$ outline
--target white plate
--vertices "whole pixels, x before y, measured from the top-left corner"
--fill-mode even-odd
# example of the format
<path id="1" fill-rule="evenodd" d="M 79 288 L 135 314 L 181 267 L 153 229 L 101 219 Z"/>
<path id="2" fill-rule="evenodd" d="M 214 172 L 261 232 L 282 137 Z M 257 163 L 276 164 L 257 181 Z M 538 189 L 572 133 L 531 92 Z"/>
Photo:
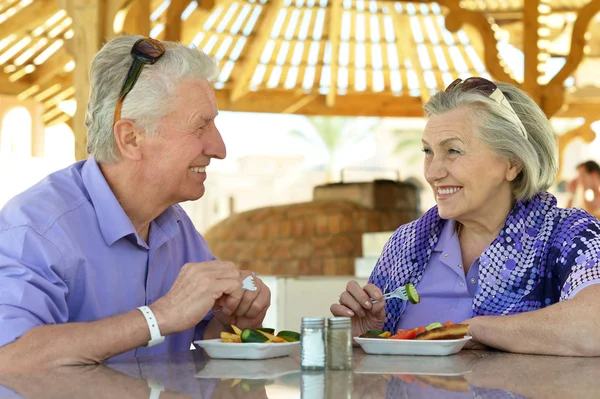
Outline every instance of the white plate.
<path id="1" fill-rule="evenodd" d="M 266 359 L 287 356 L 291 354 L 299 348 L 300 342 L 272 343 L 230 343 L 222 342 L 220 338 L 215 339 L 194 341 L 195 344 L 204 349 L 211 358 L 220 359 Z"/>
<path id="2" fill-rule="evenodd" d="M 360 374 L 387 374 L 391 375 L 398 374 L 423 375 L 454 376 L 459 376 L 468 373 L 472 371 L 472 362 L 468 359 L 461 355 L 445 356 L 429 356 L 425 357 L 421 356 L 404 356 L 366 355 L 361 359 L 359 364 L 355 367 L 354 372 Z"/>
<path id="3" fill-rule="evenodd" d="M 459 352 L 472 337 L 468 336 L 461 339 L 447 340 L 412 340 L 390 339 L 366 338 L 354 337 L 355 341 L 360 344 L 363 350 L 369 354 L 398 355 L 418 355 L 441 356 L 447 356 Z"/>
<path id="4" fill-rule="evenodd" d="M 235 360 L 213 359 L 209 360 L 203 369 L 196 374 L 197 378 L 256 379 L 275 379 L 287 375 L 300 372 L 300 365 L 292 358 L 288 356 L 279 358 L 258 360 L 249 360 L 242 362 Z"/>

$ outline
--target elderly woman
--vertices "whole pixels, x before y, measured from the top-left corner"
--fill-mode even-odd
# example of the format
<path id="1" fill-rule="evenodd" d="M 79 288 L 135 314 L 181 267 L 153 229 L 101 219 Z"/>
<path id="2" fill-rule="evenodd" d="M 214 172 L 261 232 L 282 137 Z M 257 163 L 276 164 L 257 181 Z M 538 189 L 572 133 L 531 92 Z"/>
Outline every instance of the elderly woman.
<path id="1" fill-rule="evenodd" d="M 371 329 L 394 331 L 448 320 L 467 323 L 473 339 L 470 347 L 488 346 L 511 352 L 563 355 L 600 356 L 600 222 L 583 210 L 558 208 L 554 197 L 546 191 L 554 181 L 557 170 L 557 147 L 550 123 L 541 110 L 523 91 L 508 84 L 491 82 L 481 77 L 455 81 L 443 92 L 437 93 L 424 107 L 429 119 L 422 137 L 425 156 L 424 173 L 434 192 L 437 204 L 416 221 L 399 227 L 387 243 L 366 287 L 352 280 L 330 311 L 337 316 L 351 316 L 354 336 Z M 420 304 L 407 306 L 406 300 L 392 299 L 372 305 L 371 300 L 408 283 L 415 284 L 421 297 Z"/>

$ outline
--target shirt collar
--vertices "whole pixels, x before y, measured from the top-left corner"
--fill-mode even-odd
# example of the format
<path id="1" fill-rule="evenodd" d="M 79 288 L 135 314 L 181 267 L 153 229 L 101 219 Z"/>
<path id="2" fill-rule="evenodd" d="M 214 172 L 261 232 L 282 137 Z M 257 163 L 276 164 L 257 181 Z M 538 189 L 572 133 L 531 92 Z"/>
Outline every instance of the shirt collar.
<path id="1" fill-rule="evenodd" d="M 445 222 L 441 232 L 437 243 L 433 251 L 439 252 L 443 252 L 445 248 L 448 244 L 453 235 L 456 234 L 456 221 L 450 219 Z"/>
<path id="2" fill-rule="evenodd" d="M 137 237 L 137 233 L 131 221 L 118 201 L 107 182 L 93 156 L 90 156 L 85 162 L 82 169 L 82 178 L 92 204 L 94 208 L 100 229 L 106 244 L 110 246 L 120 239 L 129 235 L 133 235 Z M 174 206 L 169 208 L 156 218 L 154 222 L 162 229 L 169 238 L 175 237 L 179 232 L 178 223 L 181 221 L 179 215 Z"/>

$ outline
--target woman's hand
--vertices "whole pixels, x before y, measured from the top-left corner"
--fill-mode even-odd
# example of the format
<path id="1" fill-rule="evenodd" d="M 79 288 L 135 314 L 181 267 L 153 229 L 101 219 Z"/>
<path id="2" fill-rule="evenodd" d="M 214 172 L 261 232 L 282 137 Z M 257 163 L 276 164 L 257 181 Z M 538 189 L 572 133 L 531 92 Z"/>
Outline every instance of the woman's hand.
<path id="1" fill-rule="evenodd" d="M 372 299 L 378 299 L 382 298 L 382 293 L 380 289 L 373 284 L 369 284 L 361 288 L 359 284 L 353 280 L 348 283 L 345 291 L 340 296 L 339 303 L 331 305 L 330 310 L 334 316 L 343 317 L 351 317 L 352 325 L 352 332 L 353 336 L 357 336 L 369 330 L 381 330 L 384 324 L 386 315 L 385 310 L 385 302 L 383 301 L 373 304 L 371 303 Z"/>

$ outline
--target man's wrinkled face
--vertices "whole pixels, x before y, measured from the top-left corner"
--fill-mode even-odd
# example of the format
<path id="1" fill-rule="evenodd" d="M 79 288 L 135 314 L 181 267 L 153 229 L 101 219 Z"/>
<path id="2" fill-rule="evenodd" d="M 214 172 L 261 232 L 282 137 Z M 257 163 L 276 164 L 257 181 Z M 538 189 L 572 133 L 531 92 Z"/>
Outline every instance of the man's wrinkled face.
<path id="1" fill-rule="evenodd" d="M 176 89 L 172 97 L 177 103 L 174 110 L 161 119 L 159 126 L 159 134 L 155 137 L 148 137 L 144 146 L 144 159 L 148 160 L 150 179 L 162 193 L 175 203 L 191 200 L 196 200 L 202 197 L 205 191 L 204 182 L 207 177 L 206 169 L 213 158 L 222 159 L 226 156 L 225 145 L 220 133 L 215 124 L 215 119 L 218 113 L 216 101 L 213 90 L 208 81 L 201 79 L 189 79 L 181 82 Z"/>

